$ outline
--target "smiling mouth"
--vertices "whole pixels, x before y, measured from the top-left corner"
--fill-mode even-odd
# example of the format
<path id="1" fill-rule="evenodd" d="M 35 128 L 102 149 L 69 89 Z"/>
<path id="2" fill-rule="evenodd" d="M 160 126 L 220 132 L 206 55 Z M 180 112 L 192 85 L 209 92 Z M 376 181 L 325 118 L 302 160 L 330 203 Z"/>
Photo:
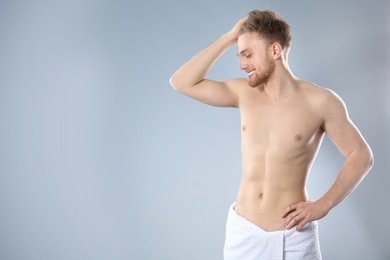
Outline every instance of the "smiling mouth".
<path id="1" fill-rule="evenodd" d="M 249 78 L 250 77 L 254 74 L 255 70 L 254 70 L 250 72 L 248 74 Z"/>

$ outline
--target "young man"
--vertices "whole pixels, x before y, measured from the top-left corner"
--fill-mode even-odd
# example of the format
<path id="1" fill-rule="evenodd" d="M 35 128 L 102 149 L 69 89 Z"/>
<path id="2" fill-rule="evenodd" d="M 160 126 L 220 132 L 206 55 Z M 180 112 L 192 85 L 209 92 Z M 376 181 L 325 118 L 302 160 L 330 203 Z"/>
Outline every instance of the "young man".
<path id="1" fill-rule="evenodd" d="M 242 152 L 242 176 L 236 202 L 230 207 L 226 228 L 226 238 L 223 258 L 240 260 L 255 259 L 321 259 L 317 227 L 317 220 L 322 218 L 356 188 L 372 166 L 373 158 L 370 148 L 348 116 L 346 108 L 342 100 L 332 91 L 296 78 L 291 71 L 288 64 L 288 56 L 291 42 L 290 27 L 281 17 L 271 11 L 262 11 L 254 10 L 236 24 L 233 29 L 196 55 L 175 72 L 169 82 L 178 91 L 202 102 L 214 106 L 239 108 L 241 116 Z M 346 158 L 333 186 L 319 200 L 312 202 L 308 201 L 305 184 L 310 168 L 320 146 L 325 132 Z M 206 75 L 218 58 L 237 42 L 237 54 L 240 60 L 240 69 L 248 72 L 248 78 L 233 79 L 222 82 L 205 79 Z"/>

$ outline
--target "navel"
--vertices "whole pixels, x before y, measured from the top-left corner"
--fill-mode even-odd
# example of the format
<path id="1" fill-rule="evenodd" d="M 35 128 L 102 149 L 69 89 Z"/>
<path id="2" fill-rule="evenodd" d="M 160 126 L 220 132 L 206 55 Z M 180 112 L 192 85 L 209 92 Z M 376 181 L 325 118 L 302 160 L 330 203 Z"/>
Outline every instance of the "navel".
<path id="1" fill-rule="evenodd" d="M 295 140 L 299 142 L 300 141 L 304 138 L 303 137 L 301 134 L 297 134 L 296 136 L 295 134 Z"/>
<path id="2" fill-rule="evenodd" d="M 242 131 L 245 132 L 246 128 L 246 126 L 244 124 L 242 127 Z"/>

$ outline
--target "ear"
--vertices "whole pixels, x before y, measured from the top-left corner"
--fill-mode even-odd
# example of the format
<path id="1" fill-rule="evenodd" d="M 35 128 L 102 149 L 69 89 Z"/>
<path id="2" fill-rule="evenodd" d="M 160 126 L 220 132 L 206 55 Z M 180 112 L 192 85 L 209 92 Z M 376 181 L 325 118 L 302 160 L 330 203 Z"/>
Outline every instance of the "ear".
<path id="1" fill-rule="evenodd" d="M 279 59 L 282 55 L 283 51 L 283 49 L 280 43 L 276 42 L 274 42 L 271 46 L 272 56 L 274 60 L 275 60 Z"/>

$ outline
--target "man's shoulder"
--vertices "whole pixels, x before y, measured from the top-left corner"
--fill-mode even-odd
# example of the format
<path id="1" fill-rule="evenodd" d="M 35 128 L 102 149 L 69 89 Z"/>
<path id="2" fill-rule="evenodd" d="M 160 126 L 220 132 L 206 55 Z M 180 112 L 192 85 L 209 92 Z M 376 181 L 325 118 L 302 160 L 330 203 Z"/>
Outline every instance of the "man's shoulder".
<path id="1" fill-rule="evenodd" d="M 226 84 L 229 86 L 233 87 L 234 88 L 239 88 L 243 86 L 249 86 L 248 84 L 248 80 L 245 78 L 234 78 L 232 79 L 226 80 L 225 83 Z"/>
<path id="2" fill-rule="evenodd" d="M 301 82 L 302 86 L 301 89 L 305 96 L 307 101 L 311 104 L 312 109 L 318 112 L 318 114 L 326 118 L 328 114 L 337 113 L 343 113 L 346 109 L 344 102 L 334 91 L 328 88 L 322 87 L 310 82 L 304 81 Z"/>
<path id="3" fill-rule="evenodd" d="M 312 100 L 318 102 L 326 102 L 324 103 L 331 101 L 341 100 L 339 96 L 332 90 L 328 88 L 322 87 L 314 83 L 308 81 L 300 80 L 299 83 L 303 94 L 307 96 Z"/>
<path id="4" fill-rule="evenodd" d="M 248 84 L 248 79 L 244 78 L 232 78 L 234 79 L 230 79 L 224 82 L 228 89 L 234 93 L 239 97 L 239 99 L 246 95 L 244 94 L 246 93 L 252 89 Z"/>

